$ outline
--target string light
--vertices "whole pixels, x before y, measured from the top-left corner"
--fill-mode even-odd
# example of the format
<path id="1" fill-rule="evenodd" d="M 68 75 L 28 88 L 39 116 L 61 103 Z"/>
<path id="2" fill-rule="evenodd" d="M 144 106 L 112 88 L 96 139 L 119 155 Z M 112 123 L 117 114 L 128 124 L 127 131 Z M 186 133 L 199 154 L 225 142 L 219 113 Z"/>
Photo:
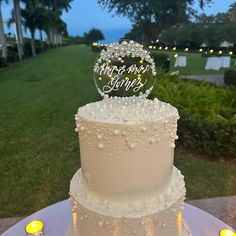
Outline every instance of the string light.
<path id="1" fill-rule="evenodd" d="M 100 82 L 102 79 L 102 77 L 99 77 Z"/>
<path id="2" fill-rule="evenodd" d="M 199 52 L 202 52 L 204 50 L 201 48 L 200 47 Z"/>
<path id="3" fill-rule="evenodd" d="M 215 51 L 212 49 L 211 48 L 210 53 L 213 53 Z"/>
<path id="4" fill-rule="evenodd" d="M 189 50 L 189 48 L 185 48 L 185 51 L 188 52 Z"/>
<path id="5" fill-rule="evenodd" d="M 162 50 L 162 47 L 160 45 L 159 50 Z"/>
<path id="6" fill-rule="evenodd" d="M 219 53 L 220 54 L 224 53 L 220 50 Z"/>
<path id="7" fill-rule="evenodd" d="M 173 47 L 173 51 L 176 51 L 176 47 Z"/>
<path id="8" fill-rule="evenodd" d="M 175 54 L 174 57 L 177 58 L 178 56 L 178 54 Z"/>
<path id="9" fill-rule="evenodd" d="M 233 52 L 231 51 L 230 50 L 229 55 L 233 55 Z"/>
<path id="10" fill-rule="evenodd" d="M 168 47 L 166 45 L 165 50 L 168 50 Z"/>

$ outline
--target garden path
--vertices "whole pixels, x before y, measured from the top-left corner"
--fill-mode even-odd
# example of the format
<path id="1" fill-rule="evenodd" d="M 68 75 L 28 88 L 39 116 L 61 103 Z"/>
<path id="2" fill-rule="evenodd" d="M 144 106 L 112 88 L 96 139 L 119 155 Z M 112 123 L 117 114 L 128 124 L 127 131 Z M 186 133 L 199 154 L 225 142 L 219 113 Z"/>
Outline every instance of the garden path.
<path id="1" fill-rule="evenodd" d="M 224 83 L 224 76 L 222 75 L 183 75 L 182 78 L 187 79 L 200 80 L 198 81 L 203 80 L 209 82 L 214 83 L 218 85 L 223 85 Z"/>

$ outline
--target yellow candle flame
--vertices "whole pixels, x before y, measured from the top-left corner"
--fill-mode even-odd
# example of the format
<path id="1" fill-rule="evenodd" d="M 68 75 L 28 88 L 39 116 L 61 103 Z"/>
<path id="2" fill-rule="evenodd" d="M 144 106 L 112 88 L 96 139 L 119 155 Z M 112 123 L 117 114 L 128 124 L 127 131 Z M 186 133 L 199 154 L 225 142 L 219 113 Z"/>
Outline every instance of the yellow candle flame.
<path id="1" fill-rule="evenodd" d="M 228 229 L 224 229 L 220 231 L 220 236 L 236 236 L 236 232 L 233 231 Z"/>
<path id="2" fill-rule="evenodd" d="M 43 222 L 38 220 L 34 220 L 36 221 L 29 222 L 26 226 L 25 231 L 29 234 L 33 234 L 37 233 L 42 232 L 43 228 Z"/>
<path id="3" fill-rule="evenodd" d="M 182 227 L 183 223 L 182 216 L 182 212 L 179 212 L 177 218 L 177 224 L 178 230 L 181 235 L 182 232 Z"/>

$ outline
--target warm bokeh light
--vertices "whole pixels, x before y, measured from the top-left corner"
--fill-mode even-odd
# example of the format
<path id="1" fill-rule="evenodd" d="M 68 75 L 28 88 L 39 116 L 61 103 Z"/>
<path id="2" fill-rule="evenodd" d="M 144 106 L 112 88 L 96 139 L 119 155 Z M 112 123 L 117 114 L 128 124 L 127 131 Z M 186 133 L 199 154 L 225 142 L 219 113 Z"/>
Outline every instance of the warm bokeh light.
<path id="1" fill-rule="evenodd" d="M 199 52 L 202 52 L 204 50 L 201 48 L 200 47 Z"/>
<path id="2" fill-rule="evenodd" d="M 149 48 L 150 49 L 154 48 L 150 45 Z"/>
<path id="3" fill-rule="evenodd" d="M 220 50 L 219 53 L 220 54 L 224 53 Z"/>
<path id="4" fill-rule="evenodd" d="M 95 42 L 94 41 L 93 46 L 97 46 L 97 43 Z"/>
<path id="5" fill-rule="evenodd" d="M 119 236 L 119 227 L 118 222 L 119 221 L 115 220 L 113 222 L 113 229 L 114 229 L 112 233 L 112 236 Z"/>
<path id="6" fill-rule="evenodd" d="M 162 47 L 160 45 L 159 50 L 162 50 Z"/>
<path id="7" fill-rule="evenodd" d="M 187 48 L 185 48 L 185 51 L 188 52 L 190 50 Z"/>
<path id="8" fill-rule="evenodd" d="M 32 221 L 27 224 L 25 228 L 25 230 L 28 235 L 32 235 L 32 236 L 37 234 L 42 233 L 43 229 L 43 222 L 38 220 L 34 220 L 36 221 Z"/>
<path id="9" fill-rule="evenodd" d="M 153 222 L 152 220 L 148 218 L 144 218 L 143 221 L 145 229 L 145 233 L 147 233 L 144 235 L 153 236 L 154 236 L 154 227 Z"/>
<path id="10" fill-rule="evenodd" d="M 168 47 L 166 45 L 165 50 L 168 50 Z"/>
<path id="11" fill-rule="evenodd" d="M 233 231 L 228 229 L 224 229 L 220 231 L 220 236 L 236 236 L 236 232 Z"/>
<path id="12" fill-rule="evenodd" d="M 210 53 L 213 53 L 215 51 L 212 49 L 211 48 Z"/>
<path id="13" fill-rule="evenodd" d="M 173 51 L 176 51 L 176 47 L 173 47 Z"/>
<path id="14" fill-rule="evenodd" d="M 177 58 L 178 56 L 178 54 L 175 54 L 174 57 Z"/>
<path id="15" fill-rule="evenodd" d="M 231 51 L 230 50 L 229 55 L 233 55 L 233 52 Z"/>
<path id="16" fill-rule="evenodd" d="M 182 212 L 179 212 L 177 218 L 177 225 L 179 234 L 183 234 L 182 233 L 183 227 L 182 229 L 183 225 Z"/>

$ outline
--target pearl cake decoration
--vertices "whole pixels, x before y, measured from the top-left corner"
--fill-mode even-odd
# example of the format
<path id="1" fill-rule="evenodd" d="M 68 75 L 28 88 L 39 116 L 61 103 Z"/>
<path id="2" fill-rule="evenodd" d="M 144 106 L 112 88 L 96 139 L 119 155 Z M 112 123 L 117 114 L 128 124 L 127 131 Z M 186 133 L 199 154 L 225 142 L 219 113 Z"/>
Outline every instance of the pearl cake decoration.
<path id="1" fill-rule="evenodd" d="M 107 46 L 107 48 L 102 50 L 94 66 L 94 81 L 97 89 L 99 93 L 102 97 L 111 97 L 116 96 L 123 97 L 136 96 L 147 97 L 151 92 L 155 84 L 156 80 L 156 67 L 153 59 L 150 54 L 148 50 L 144 49 L 143 45 L 140 44 L 131 40 L 132 41 L 124 41 L 120 43 L 113 43 Z"/>

